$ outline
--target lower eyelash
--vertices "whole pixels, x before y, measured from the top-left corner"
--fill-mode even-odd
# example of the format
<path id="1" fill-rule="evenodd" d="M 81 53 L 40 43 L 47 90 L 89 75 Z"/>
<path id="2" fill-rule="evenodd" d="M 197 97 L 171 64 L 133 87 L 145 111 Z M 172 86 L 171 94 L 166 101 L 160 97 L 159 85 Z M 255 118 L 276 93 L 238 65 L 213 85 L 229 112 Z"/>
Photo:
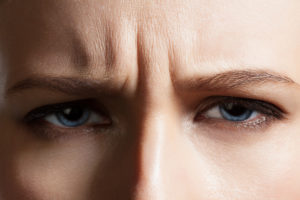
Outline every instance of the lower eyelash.
<path id="1" fill-rule="evenodd" d="M 262 130 L 269 127 L 270 123 L 276 119 L 275 117 L 269 116 L 265 116 L 261 115 L 255 119 L 248 121 L 243 121 L 239 122 L 235 121 L 228 121 L 221 119 L 215 119 L 203 118 L 198 121 L 201 125 L 202 126 L 207 126 L 211 128 L 232 132 L 239 131 L 243 132 L 244 131 Z"/>
<path id="2" fill-rule="evenodd" d="M 105 135 L 104 133 L 112 132 L 110 127 L 100 126 L 94 125 L 96 126 L 86 126 L 78 128 L 66 128 L 58 127 L 49 123 L 45 121 L 39 120 L 40 121 L 30 123 L 26 125 L 26 129 L 30 132 L 33 133 L 40 138 L 48 140 L 48 139 L 55 140 L 63 140 L 72 137 L 77 136 L 81 136 L 85 135 L 88 136 Z M 102 134 L 97 134 L 97 133 L 101 133 Z"/>
<path id="3" fill-rule="evenodd" d="M 241 125 L 238 125 L 243 127 L 246 128 L 257 126 L 263 124 L 261 123 L 266 123 L 268 119 L 266 118 L 268 117 L 263 116 L 262 117 L 252 121 L 252 120 L 250 121 L 242 122 Z"/>

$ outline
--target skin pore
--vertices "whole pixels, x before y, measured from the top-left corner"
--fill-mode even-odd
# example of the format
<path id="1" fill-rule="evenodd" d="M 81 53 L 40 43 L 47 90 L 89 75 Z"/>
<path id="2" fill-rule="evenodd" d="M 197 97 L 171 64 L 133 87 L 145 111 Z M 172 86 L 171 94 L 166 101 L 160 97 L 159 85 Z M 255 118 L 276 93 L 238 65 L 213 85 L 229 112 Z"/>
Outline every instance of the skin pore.
<path id="1" fill-rule="evenodd" d="M 147 1 L 95 0 L 7 0 L 0 3 L 0 200 L 66 200 L 123 199 L 154 200 L 158 199 L 221 200 L 295 200 L 300 199 L 300 100 L 300 0 L 261 1 L 235 0 L 230 1 L 180 0 Z M 69 113 L 69 108 L 85 109 L 90 115 L 86 123 L 79 126 L 64 126 L 59 119 L 64 119 L 61 110 Z M 239 121 L 224 119 L 227 110 L 218 105 L 227 105 L 229 111 L 233 105 L 241 105 L 253 111 L 247 120 Z"/>

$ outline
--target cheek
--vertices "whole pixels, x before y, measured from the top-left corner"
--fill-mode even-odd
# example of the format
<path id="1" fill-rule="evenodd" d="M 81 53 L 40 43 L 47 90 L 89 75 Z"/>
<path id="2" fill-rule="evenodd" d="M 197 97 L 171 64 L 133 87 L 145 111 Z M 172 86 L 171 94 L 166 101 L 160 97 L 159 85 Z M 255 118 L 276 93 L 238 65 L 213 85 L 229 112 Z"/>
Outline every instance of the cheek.
<path id="1" fill-rule="evenodd" d="M 260 165 L 261 166 L 260 175 L 257 180 L 261 183 L 262 190 L 263 190 L 268 198 L 266 199 L 291 200 L 296 200 L 300 199 L 300 167 L 300 160 L 298 159 L 299 151 L 294 142 L 286 143 L 282 139 L 282 145 L 266 154 L 261 160 Z"/>
<path id="2" fill-rule="evenodd" d="M 4 179 L 1 180 L 1 185 L 3 186 L 2 191 L 4 196 L 4 200 L 17 199 L 25 199 L 40 200 L 44 200 L 51 199 L 51 195 L 53 195 L 53 190 L 55 190 L 54 185 L 54 180 L 55 176 L 52 176 L 52 180 L 47 177 L 47 173 L 43 172 L 37 173 L 34 168 L 30 170 L 26 169 L 26 167 L 22 166 L 13 166 L 9 165 L 11 166 L 5 170 L 5 174 Z"/>
<path id="3" fill-rule="evenodd" d="M 274 150 L 269 156 L 273 160 L 270 163 L 269 168 L 272 173 L 270 173 L 274 178 L 270 181 L 269 185 L 272 186 L 272 190 L 270 196 L 276 199 L 283 199 L 296 200 L 300 199 L 300 170 L 299 165 L 300 167 L 300 161 L 299 157 L 300 153 L 300 138 L 297 131 L 290 130 L 290 132 L 286 132 L 286 136 L 280 140 L 277 150 L 278 151 Z M 294 130 L 297 130 L 297 127 L 294 127 Z"/>
<path id="4" fill-rule="evenodd" d="M 0 173 L 0 194 L 1 200 L 20 199 L 24 200 L 28 199 L 33 200 L 46 200 L 61 199 L 68 200 L 85 199 L 89 189 L 89 182 L 91 182 L 95 170 L 97 166 L 95 155 L 101 157 L 101 151 L 97 149 L 100 145 L 99 143 L 95 144 L 89 141 L 83 139 L 68 141 L 64 143 L 56 144 L 45 142 L 41 143 L 30 137 L 26 137 L 19 138 L 9 138 L 11 143 L 3 146 L 5 149 L 5 153 L 0 153 L 1 160 Z"/>
<path id="5" fill-rule="evenodd" d="M 44 166 L 48 164 L 42 164 L 38 161 L 34 160 L 30 155 L 22 155 L 10 154 L 11 156 L 5 160 L 4 159 L 5 164 L 2 170 L 1 180 L 2 192 L 4 195 L 5 199 L 31 199 L 44 200 L 53 199 L 53 195 L 57 195 L 58 191 L 66 189 L 62 186 L 67 185 L 66 181 L 69 178 L 63 170 L 58 168 L 54 165 Z"/>
<path id="6" fill-rule="evenodd" d="M 300 199 L 300 189 L 299 191 L 300 185 L 300 170 L 299 165 L 300 167 L 300 161 L 299 161 L 291 163 L 287 163 L 288 167 L 289 168 L 283 172 L 285 173 L 278 173 L 278 178 L 273 182 L 269 184 L 273 186 L 273 190 L 271 195 L 269 195 L 273 197 L 276 199 L 283 199 L 283 200 L 287 199 L 292 200 L 296 200 Z"/>
<path id="7" fill-rule="evenodd" d="M 40 158 L 28 154 L 21 157 L 15 157 L 13 161 L 9 161 L 4 170 L 5 174 L 3 174 L 4 179 L 1 180 L 1 185 L 4 186 L 3 190 L 7 197 L 7 199 L 23 199 L 44 200 L 63 199 L 67 200 L 83 199 L 88 190 L 90 179 L 93 173 L 91 168 L 89 168 L 91 160 L 84 159 L 86 160 L 76 158 L 74 155 L 68 155 L 69 157 L 73 156 L 72 160 L 68 158 L 61 158 L 58 156 L 49 157 L 45 158 Z"/>

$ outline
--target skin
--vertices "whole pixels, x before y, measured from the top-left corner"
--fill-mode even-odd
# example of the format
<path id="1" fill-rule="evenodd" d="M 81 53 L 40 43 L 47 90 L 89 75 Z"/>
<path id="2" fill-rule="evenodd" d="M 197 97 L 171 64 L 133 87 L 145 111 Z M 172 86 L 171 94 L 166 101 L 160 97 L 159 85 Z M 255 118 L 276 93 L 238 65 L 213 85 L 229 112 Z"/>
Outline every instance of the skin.
<path id="1" fill-rule="evenodd" d="M 0 1 L 0 183 L 0 200 L 22 199 L 35 200 L 152 199 L 229 200 L 233 199 L 254 200 L 300 200 L 300 134 L 300 85 L 300 2 L 296 0 L 231 1 L 177 0 L 149 1 L 60 0 L 32 0 L 22 1 Z M 285 118 L 273 120 L 252 128 L 237 126 L 223 120 L 195 122 L 193 118 L 201 101 L 210 96 L 229 96 L 251 98 L 269 102 L 285 110 Z M 27 113 L 40 106 L 78 100 L 94 99 L 110 113 L 114 125 L 107 129 L 90 129 L 86 126 L 68 129 L 46 124 L 34 128 L 22 120 Z M 190 85 L 188 81 L 233 70 L 252 70 L 265 71 L 282 76 L 289 77 L 290 81 L 263 81 L 258 84 L 244 84 L 228 89 L 187 89 Z M 87 94 L 73 94 L 44 87 L 29 87 L 10 94 L 9 89 L 19 82 L 30 77 L 51 77 L 62 78 L 70 77 L 92 81 L 103 88 Z M 39 137 L 45 131 L 54 137 Z"/>

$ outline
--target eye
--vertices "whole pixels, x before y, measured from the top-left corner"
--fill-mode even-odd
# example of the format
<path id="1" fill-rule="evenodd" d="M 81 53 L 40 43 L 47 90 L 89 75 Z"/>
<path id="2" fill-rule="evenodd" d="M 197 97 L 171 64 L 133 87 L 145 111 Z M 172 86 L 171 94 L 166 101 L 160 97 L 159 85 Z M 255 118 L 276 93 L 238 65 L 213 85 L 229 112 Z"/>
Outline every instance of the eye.
<path id="1" fill-rule="evenodd" d="M 56 111 L 55 113 L 47 115 L 45 118 L 45 121 L 61 127 L 76 127 L 85 125 L 90 124 L 109 124 L 110 120 L 103 116 L 87 108 L 81 107 L 83 106 L 71 106 L 64 108 L 59 111 Z"/>
<path id="2" fill-rule="evenodd" d="M 58 104 L 44 106 L 39 108 L 35 109 L 26 115 L 25 121 L 29 123 L 39 123 L 43 121 L 61 128 L 73 128 L 85 126 L 95 126 L 93 125 L 102 126 L 107 126 L 111 124 L 111 120 L 106 113 L 98 109 L 94 109 L 90 106 L 88 106 L 92 104 L 85 101 L 77 101 L 79 102 L 74 102 Z"/>
<path id="3" fill-rule="evenodd" d="M 273 104 L 263 101 L 252 99 L 233 97 L 209 97 L 201 104 L 198 112 L 195 119 L 202 122 L 205 121 L 214 122 L 214 124 L 218 123 L 223 125 L 226 123 L 229 127 L 230 123 L 236 125 L 241 125 L 245 127 L 258 127 L 263 124 L 275 119 L 280 119 L 284 118 L 284 112 L 279 108 Z"/>
<path id="4" fill-rule="evenodd" d="M 254 119 L 259 114 L 258 111 L 257 111 L 250 109 L 243 105 L 236 104 L 231 102 L 231 103 L 224 104 L 218 105 L 209 110 L 205 113 L 205 117 L 210 118 L 220 119 L 224 119 L 229 121 L 233 121 L 240 122 L 242 121 Z"/>

